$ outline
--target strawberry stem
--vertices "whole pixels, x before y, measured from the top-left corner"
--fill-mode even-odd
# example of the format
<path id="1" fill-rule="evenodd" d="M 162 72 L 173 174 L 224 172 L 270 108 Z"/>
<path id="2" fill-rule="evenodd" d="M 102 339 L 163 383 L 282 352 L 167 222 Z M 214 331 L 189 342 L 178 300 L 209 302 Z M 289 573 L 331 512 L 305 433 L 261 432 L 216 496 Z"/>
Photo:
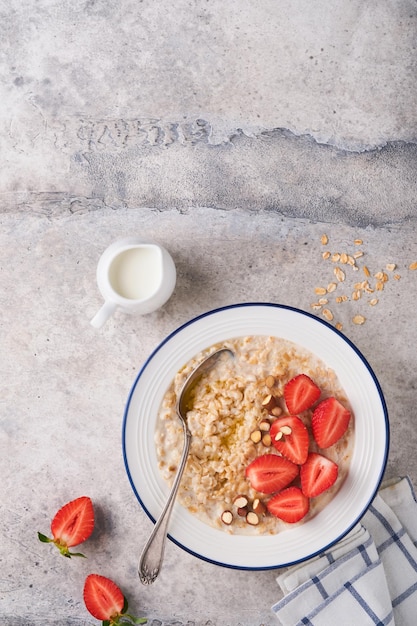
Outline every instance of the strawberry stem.
<path id="1" fill-rule="evenodd" d="M 38 533 L 38 538 L 41 542 L 46 543 L 52 543 L 56 545 L 62 555 L 68 558 L 70 558 L 74 556 L 79 557 L 86 558 L 84 554 L 80 553 L 70 552 L 68 546 L 63 542 L 59 539 L 53 539 L 46 536 L 39 532 Z"/>

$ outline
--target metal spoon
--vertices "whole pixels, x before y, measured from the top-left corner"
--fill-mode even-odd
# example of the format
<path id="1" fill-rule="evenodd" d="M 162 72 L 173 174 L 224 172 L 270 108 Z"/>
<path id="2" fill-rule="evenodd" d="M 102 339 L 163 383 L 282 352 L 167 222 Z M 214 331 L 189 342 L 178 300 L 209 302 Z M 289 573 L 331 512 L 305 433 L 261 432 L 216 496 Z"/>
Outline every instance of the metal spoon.
<path id="1" fill-rule="evenodd" d="M 186 380 L 177 399 L 176 411 L 183 427 L 184 445 L 180 462 L 169 496 L 162 512 L 144 548 L 139 561 L 138 572 L 140 580 L 144 585 L 152 584 L 158 576 L 162 563 L 168 524 L 172 509 L 189 453 L 191 438 L 186 419 L 186 415 L 191 391 L 197 382 L 206 371 L 211 368 L 221 355 L 226 352 L 233 356 L 233 352 L 225 347 L 210 355 L 196 367 Z"/>

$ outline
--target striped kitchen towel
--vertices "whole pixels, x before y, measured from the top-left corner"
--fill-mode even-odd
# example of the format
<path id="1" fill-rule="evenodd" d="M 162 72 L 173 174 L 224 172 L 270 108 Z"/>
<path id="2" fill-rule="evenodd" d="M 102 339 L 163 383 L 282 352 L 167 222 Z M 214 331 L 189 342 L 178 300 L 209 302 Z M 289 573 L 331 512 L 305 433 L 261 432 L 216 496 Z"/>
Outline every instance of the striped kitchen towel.
<path id="1" fill-rule="evenodd" d="M 417 503 L 409 477 L 385 483 L 359 524 L 354 527 L 347 536 L 326 552 L 304 563 L 293 566 L 277 577 L 277 581 L 285 595 L 272 608 L 281 626 L 365 626 L 414 626 L 417 622 Z"/>

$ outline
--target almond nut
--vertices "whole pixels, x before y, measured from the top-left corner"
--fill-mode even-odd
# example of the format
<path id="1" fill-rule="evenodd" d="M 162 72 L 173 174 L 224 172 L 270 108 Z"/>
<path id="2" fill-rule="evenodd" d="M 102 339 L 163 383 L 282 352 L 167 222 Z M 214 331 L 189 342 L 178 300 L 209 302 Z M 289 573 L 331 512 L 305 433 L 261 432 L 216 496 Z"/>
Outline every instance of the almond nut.
<path id="1" fill-rule="evenodd" d="M 248 504 L 248 498 L 244 495 L 238 495 L 233 501 L 234 506 L 235 506 L 238 508 L 243 508 L 247 506 Z"/>
<path id="2" fill-rule="evenodd" d="M 271 424 L 270 422 L 266 420 L 262 420 L 259 424 L 259 430 L 261 430 L 263 432 L 267 432 L 270 430 Z"/>
<path id="3" fill-rule="evenodd" d="M 251 511 L 247 513 L 246 519 L 247 523 L 251 525 L 256 525 L 259 523 L 259 519 L 258 515 L 255 512 Z"/>
<path id="4" fill-rule="evenodd" d="M 277 406 L 273 408 L 270 413 L 275 417 L 279 417 L 282 413 L 282 411 L 281 407 Z"/>
<path id="5" fill-rule="evenodd" d="M 258 498 L 255 498 L 253 502 L 252 507 L 253 511 L 258 515 L 263 515 L 266 511 L 266 507 L 264 503 Z"/>
<path id="6" fill-rule="evenodd" d="M 233 519 L 233 515 L 231 511 L 230 510 L 226 510 L 222 513 L 221 518 L 222 522 L 227 525 L 229 525 L 232 523 Z"/>
<path id="7" fill-rule="evenodd" d="M 275 407 L 276 405 L 276 401 L 275 397 L 270 394 L 268 394 L 262 401 L 262 407 L 269 411 Z"/>
<path id="8" fill-rule="evenodd" d="M 254 443 L 258 443 L 260 442 L 262 437 L 261 432 L 260 430 L 256 430 L 251 433 L 250 438 Z"/>
<path id="9" fill-rule="evenodd" d="M 272 436 L 268 433 L 265 433 L 262 437 L 262 444 L 266 447 L 270 447 L 272 442 L 271 437 Z"/>

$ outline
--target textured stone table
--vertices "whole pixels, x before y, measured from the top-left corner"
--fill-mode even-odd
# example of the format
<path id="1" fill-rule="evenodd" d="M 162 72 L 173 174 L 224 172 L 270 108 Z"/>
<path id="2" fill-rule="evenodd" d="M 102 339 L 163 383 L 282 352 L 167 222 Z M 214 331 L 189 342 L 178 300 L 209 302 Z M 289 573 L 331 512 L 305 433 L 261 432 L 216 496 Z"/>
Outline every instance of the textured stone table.
<path id="1" fill-rule="evenodd" d="M 386 477 L 408 474 L 417 486 L 417 437 L 415 425 L 417 272 L 408 268 L 417 258 L 417 183 L 415 54 L 412 45 L 416 31 L 415 5 L 409 0 L 379 2 L 377 10 L 339 0 L 329 16 L 328 2 L 264 2 L 261 7 L 235 1 L 158 3 L 122 1 L 114 7 L 102 2 L 39 2 L 30 7 L 15 0 L 2 3 L 5 80 L 1 86 L 0 251 L 0 473 L 1 479 L 0 626 L 82 626 L 95 623 L 84 607 L 82 589 L 85 576 L 92 571 L 114 578 L 129 599 L 132 612 L 147 616 L 150 626 L 274 626 L 276 620 L 269 608 L 280 597 L 274 571 L 255 572 L 224 569 L 197 559 L 168 541 L 164 568 L 155 584 L 147 589 L 137 581 L 137 558 L 153 526 L 135 499 L 124 469 L 121 440 L 124 406 L 138 371 L 151 351 L 174 329 L 199 313 L 227 304 L 250 301 L 282 303 L 321 315 L 310 307 L 317 299 L 315 287 L 332 281 L 333 263 L 322 259 L 321 234 L 327 233 L 331 252 L 355 251 L 354 239 L 363 239 L 359 272 L 346 274 L 346 302 L 329 302 L 334 318 L 371 364 L 384 391 L 391 421 L 391 444 Z M 179 276 L 173 296 L 160 311 L 143 317 L 116 315 L 97 332 L 89 322 L 102 302 L 95 280 L 96 263 L 111 241 L 134 233 L 161 242 L 173 254 Z M 96 530 L 84 547 L 87 560 L 66 559 L 37 540 L 37 530 L 48 534 L 51 517 L 64 502 L 83 494 L 91 496 L 96 508 Z M 367 297 L 352 299 L 354 284 L 368 266 L 372 279 L 391 262 L 396 265 L 373 307 Z M 351 323 L 355 314 L 366 316 L 365 325 Z"/>
<path id="2" fill-rule="evenodd" d="M 53 220 L 37 215 L 3 215 L 0 243 L 3 303 L 1 331 L 2 359 L 2 441 L 2 549 L 1 614 L 5 624 L 90 624 L 80 595 L 84 577 L 93 570 L 114 578 L 121 584 L 134 609 L 148 616 L 150 624 L 247 625 L 274 624 L 269 606 L 279 597 L 274 571 L 248 572 L 223 569 L 194 558 L 168 541 L 165 565 L 156 583 L 148 588 L 141 587 L 136 575 L 137 558 L 152 525 L 135 499 L 124 470 L 121 446 L 121 428 L 125 402 L 140 366 L 162 339 L 180 324 L 208 309 L 236 302 L 265 301 L 288 304 L 308 311 L 317 298 L 313 288 L 331 281 L 332 267 L 322 259 L 321 233 L 327 232 L 331 251 L 352 250 L 355 238 L 362 238 L 366 265 L 374 273 L 393 261 L 402 280 L 389 279 L 374 308 L 367 303 L 368 298 L 331 305 L 336 319 L 343 323 L 343 330 L 369 361 L 382 385 L 391 418 L 392 440 L 387 476 L 408 474 L 417 485 L 416 434 L 414 424 L 416 355 L 415 346 L 415 298 L 417 273 L 407 269 L 410 261 L 417 258 L 415 231 L 409 224 L 367 229 L 243 212 L 197 209 L 190 211 L 120 210 L 56 216 Z M 176 292 L 162 310 L 144 317 L 116 315 L 98 332 L 88 322 L 102 302 L 95 283 L 95 265 L 102 251 L 113 240 L 132 232 L 158 240 L 170 250 L 178 268 Z M 97 529 L 85 547 L 88 559 L 80 561 L 63 559 L 51 547 L 38 543 L 36 531 L 49 532 L 49 518 L 63 502 L 83 494 L 91 496 L 97 508 Z M 368 318 L 364 326 L 354 326 L 352 316 L 360 313 Z M 346 287 L 357 278 L 347 274 Z"/>

